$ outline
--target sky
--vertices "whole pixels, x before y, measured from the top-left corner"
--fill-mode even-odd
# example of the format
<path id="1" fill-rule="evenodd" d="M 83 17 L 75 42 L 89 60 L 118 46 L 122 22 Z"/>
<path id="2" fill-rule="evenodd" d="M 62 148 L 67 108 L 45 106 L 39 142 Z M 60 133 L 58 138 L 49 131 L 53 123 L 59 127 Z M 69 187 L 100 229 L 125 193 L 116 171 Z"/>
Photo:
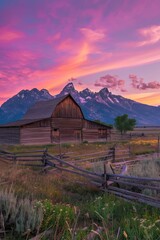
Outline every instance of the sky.
<path id="1" fill-rule="evenodd" d="M 8 99 L 23 89 L 29 89 L 36 88 L 40 89 L 45 88 L 52 94 L 56 94 L 69 82 L 73 82 L 77 90 L 89 88 L 93 91 L 97 92 L 102 88 L 106 87 L 114 94 L 120 95 L 137 101 L 151 105 L 160 105 L 160 4 L 159 0 L 65 0 L 0 0 L 0 105 Z"/>

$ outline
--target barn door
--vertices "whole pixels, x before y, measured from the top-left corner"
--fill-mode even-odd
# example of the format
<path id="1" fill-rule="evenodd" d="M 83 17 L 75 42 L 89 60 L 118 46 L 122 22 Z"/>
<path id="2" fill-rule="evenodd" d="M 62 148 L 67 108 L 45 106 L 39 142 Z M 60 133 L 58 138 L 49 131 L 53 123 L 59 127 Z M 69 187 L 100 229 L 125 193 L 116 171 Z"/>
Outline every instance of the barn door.
<path id="1" fill-rule="evenodd" d="M 52 143 L 55 142 L 56 142 L 56 143 L 60 141 L 60 134 L 59 129 L 54 129 L 53 128 L 51 137 Z"/>
<path id="2" fill-rule="evenodd" d="M 81 142 L 82 137 L 81 132 L 81 130 L 76 130 L 74 131 L 75 139 L 76 141 Z"/>

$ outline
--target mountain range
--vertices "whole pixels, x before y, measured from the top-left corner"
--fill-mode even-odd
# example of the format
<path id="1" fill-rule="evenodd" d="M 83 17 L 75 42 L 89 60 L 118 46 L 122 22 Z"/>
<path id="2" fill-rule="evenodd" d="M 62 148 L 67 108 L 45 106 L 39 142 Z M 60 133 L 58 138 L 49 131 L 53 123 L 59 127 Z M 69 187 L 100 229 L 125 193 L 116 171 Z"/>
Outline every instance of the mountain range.
<path id="1" fill-rule="evenodd" d="M 16 95 L 11 98 L 4 103 L 2 105 L 0 109 L 0 122 L 1 124 L 10 122 L 22 119 L 27 110 L 34 105 L 37 101 L 48 100 L 65 95 L 70 93 L 72 96 L 78 103 L 81 107 L 83 112 L 86 119 L 93 120 L 98 120 L 105 123 L 113 124 L 115 117 L 126 114 L 131 118 L 135 118 L 137 122 L 137 125 L 151 126 L 156 125 L 160 126 L 160 107 L 152 106 L 140 103 L 123 97 L 119 95 L 114 95 L 106 88 L 101 89 L 99 92 L 92 92 L 87 88 L 82 91 L 77 91 L 74 87 L 73 83 L 68 83 L 59 94 L 53 96 L 45 89 L 39 90 L 35 88 L 31 90 L 22 90 Z"/>

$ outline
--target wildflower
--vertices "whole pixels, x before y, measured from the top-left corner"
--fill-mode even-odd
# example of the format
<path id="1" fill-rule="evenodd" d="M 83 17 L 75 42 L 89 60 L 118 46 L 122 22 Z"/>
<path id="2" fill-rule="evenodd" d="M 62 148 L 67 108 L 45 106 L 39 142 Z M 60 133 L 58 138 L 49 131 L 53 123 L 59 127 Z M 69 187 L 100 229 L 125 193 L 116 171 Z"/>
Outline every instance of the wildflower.
<path id="1" fill-rule="evenodd" d="M 128 239 L 128 235 L 127 235 L 126 231 L 123 231 L 123 234 L 126 239 Z"/>
<path id="2" fill-rule="evenodd" d="M 137 212 L 137 210 L 135 206 L 133 206 L 134 213 L 135 212 Z"/>
<path id="3" fill-rule="evenodd" d="M 154 222 L 156 223 L 160 222 L 160 219 L 158 219 Z"/>

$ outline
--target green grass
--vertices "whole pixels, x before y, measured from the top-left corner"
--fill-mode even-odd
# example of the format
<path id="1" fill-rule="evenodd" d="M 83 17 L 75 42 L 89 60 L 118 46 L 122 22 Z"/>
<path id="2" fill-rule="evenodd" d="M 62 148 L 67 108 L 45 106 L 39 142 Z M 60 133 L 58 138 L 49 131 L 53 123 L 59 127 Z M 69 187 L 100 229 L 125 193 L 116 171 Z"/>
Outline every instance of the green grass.
<path id="1" fill-rule="evenodd" d="M 0 228 L 4 225 L 6 233 L 6 239 L 18 240 L 28 239 L 40 233 L 44 233 L 42 239 L 69 240 L 84 240 L 90 233 L 94 234 L 94 239 L 109 240 L 122 240 L 126 239 L 131 240 L 158 240 L 160 235 L 160 213 L 158 209 L 141 204 L 127 202 L 109 194 L 98 191 L 94 186 L 87 184 L 87 180 L 70 174 L 53 171 L 52 173 L 44 174 L 39 170 L 1 163 L 0 174 L 0 190 L 1 222 Z M 94 144 L 85 143 L 81 144 L 65 144 L 61 146 L 63 152 L 70 152 L 74 151 L 76 155 L 99 151 L 106 150 L 109 144 L 94 143 Z M 157 167 L 160 161 L 156 162 L 151 172 L 151 165 L 152 161 L 141 164 L 139 168 L 139 173 L 136 167 L 133 172 L 138 175 L 142 173 L 156 176 L 160 173 Z M 44 148 L 47 146 L 5 146 L 6 150 L 16 152 L 20 152 Z M 59 146 L 53 145 L 47 145 L 49 152 L 58 154 Z M 45 237 L 44 230 L 50 231 L 52 235 Z M 10 210 L 12 218 L 7 220 L 7 215 Z"/>
<path id="2" fill-rule="evenodd" d="M 33 203 L 26 199 L 24 200 L 18 200 L 21 214 L 19 215 L 17 208 L 13 207 L 12 212 L 14 216 L 13 222 L 6 222 L 6 229 L 12 231 L 10 234 L 11 239 L 26 239 L 27 236 L 30 237 L 35 235 L 48 229 L 52 230 L 52 237 L 55 236 L 55 239 L 63 239 L 67 240 L 76 239 L 83 240 L 91 231 L 95 231 L 101 227 L 102 229 L 100 236 L 94 239 L 107 239 L 111 240 L 118 239 L 129 239 L 133 240 L 137 239 L 146 240 L 158 240 L 160 233 L 160 224 L 159 211 L 153 208 L 136 204 L 124 202 L 123 200 L 118 199 L 114 196 L 106 194 L 98 194 L 84 199 L 71 204 L 65 203 L 59 203 L 53 204 L 51 200 L 47 199 L 42 201 L 34 201 L 34 208 L 32 207 Z M 8 194 L 8 201 L 13 202 L 14 197 Z M 38 214 L 33 214 L 34 210 L 38 211 Z M 0 202 L 2 202 L 2 197 L 0 197 Z M 4 210 L 2 215 L 5 217 Z M 30 202 L 30 206 L 27 205 Z M 126 234 L 128 238 L 125 238 Z M 76 238 L 72 237 L 76 236 Z"/>

